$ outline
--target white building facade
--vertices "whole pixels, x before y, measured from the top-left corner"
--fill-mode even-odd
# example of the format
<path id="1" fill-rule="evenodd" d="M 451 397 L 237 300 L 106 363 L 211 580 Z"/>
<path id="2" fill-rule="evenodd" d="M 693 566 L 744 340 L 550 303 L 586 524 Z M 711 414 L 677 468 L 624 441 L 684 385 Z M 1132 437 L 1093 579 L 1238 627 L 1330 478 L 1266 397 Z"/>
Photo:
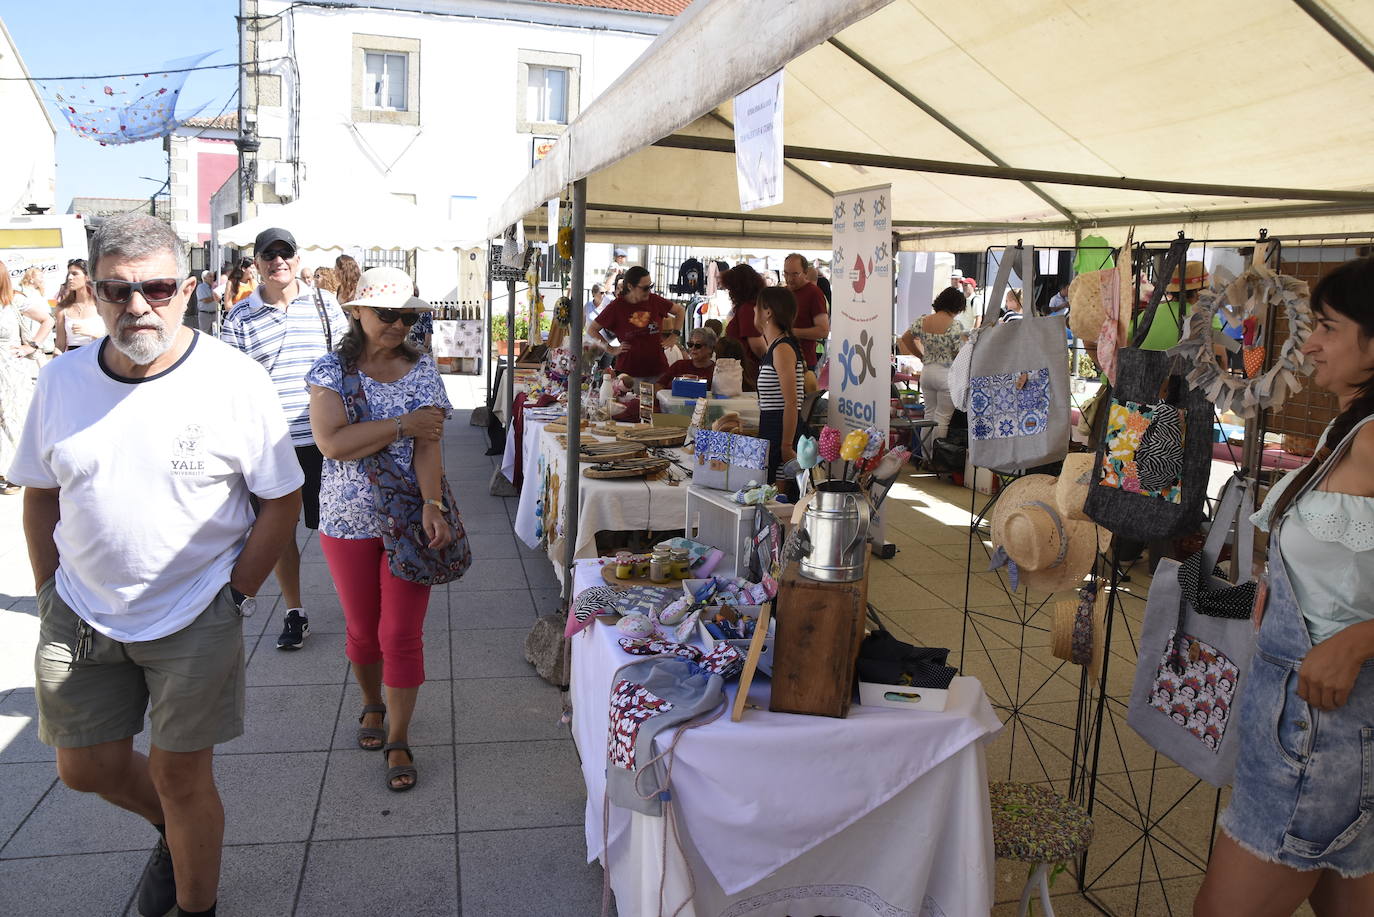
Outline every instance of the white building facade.
<path id="1" fill-rule="evenodd" d="M 9 32 L 0 19 L 0 78 L 0 110 L 3 114 L 7 142 L 0 144 L 0 216 L 23 214 L 29 204 L 51 210 L 55 207 L 56 156 L 56 127 L 36 85 L 29 80 L 29 74 Z"/>
<path id="2" fill-rule="evenodd" d="M 400 9 L 339 8 L 327 3 L 287 3 L 280 0 L 244 0 L 246 60 L 257 62 L 258 77 L 245 76 L 241 129 L 257 138 L 258 151 L 241 156 L 241 170 L 213 197 L 212 222 L 218 229 L 237 217 L 264 214 L 275 204 L 323 195 L 370 199 L 389 194 L 416 205 L 426 216 L 452 220 L 462 238 L 478 242 L 485 236 L 486 217 L 577 114 L 641 54 L 687 0 L 429 0 L 390 3 Z M 458 295 L 458 254 L 422 251 L 408 255 L 365 253 L 363 262 L 412 266 L 425 297 L 443 301 Z M 318 263 L 332 259 L 332 253 L 316 253 Z"/>
<path id="3" fill-rule="evenodd" d="M 211 118 L 196 117 L 185 120 L 163 142 L 168 155 L 170 210 L 172 226 L 182 240 L 192 246 L 202 245 L 211 239 L 211 196 L 232 177 L 237 167 L 237 151 L 233 140 L 238 136 L 237 115 L 229 114 Z M 217 268 L 212 262 L 208 267 Z"/>

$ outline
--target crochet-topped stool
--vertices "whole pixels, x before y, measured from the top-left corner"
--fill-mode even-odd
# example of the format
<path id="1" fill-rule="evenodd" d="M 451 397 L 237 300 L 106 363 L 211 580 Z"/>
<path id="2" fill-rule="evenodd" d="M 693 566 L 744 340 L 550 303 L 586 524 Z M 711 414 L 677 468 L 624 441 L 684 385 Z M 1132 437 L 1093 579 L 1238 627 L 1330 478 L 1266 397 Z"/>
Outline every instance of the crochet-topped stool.
<path id="1" fill-rule="evenodd" d="M 1038 886 L 1045 917 L 1053 917 L 1048 884 L 1049 871 L 1054 865 L 1077 857 L 1086 849 L 1092 838 L 1092 819 L 1083 808 L 1043 786 L 1017 782 L 995 782 L 989 784 L 995 856 L 1037 865 L 1023 889 L 1017 917 L 1026 917 L 1032 892 Z"/>

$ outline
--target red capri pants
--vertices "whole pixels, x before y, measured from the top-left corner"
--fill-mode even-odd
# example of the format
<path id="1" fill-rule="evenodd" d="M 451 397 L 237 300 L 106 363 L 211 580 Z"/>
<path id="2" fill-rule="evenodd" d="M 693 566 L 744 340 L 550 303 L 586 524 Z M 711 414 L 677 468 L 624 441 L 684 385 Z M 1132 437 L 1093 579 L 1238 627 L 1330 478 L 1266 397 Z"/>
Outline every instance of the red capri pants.
<path id="1" fill-rule="evenodd" d="M 346 620 L 346 657 L 360 666 L 383 662 L 383 683 L 394 688 L 418 687 L 424 682 L 423 629 L 431 587 L 402 580 L 392 574 L 381 538 L 341 539 L 320 533 L 321 547 L 337 589 Z"/>

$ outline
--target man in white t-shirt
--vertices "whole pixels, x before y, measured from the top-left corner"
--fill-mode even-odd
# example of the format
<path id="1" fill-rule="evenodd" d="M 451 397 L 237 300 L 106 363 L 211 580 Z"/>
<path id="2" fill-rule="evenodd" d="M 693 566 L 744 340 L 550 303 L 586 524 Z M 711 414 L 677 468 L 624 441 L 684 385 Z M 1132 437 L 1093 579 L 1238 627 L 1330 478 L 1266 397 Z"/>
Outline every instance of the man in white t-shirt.
<path id="1" fill-rule="evenodd" d="M 242 619 L 256 609 L 254 596 L 294 532 L 303 477 L 266 372 L 255 362 L 219 341 L 181 325 L 197 282 L 187 275 L 183 245 L 165 223 L 139 213 L 108 218 L 90 241 L 89 273 L 108 338 L 51 363 L 39 379 L 9 479 L 25 485 L 24 527 L 38 594 L 40 629 L 35 667 L 40 739 L 56 748 L 58 774 L 71 789 L 95 794 L 148 820 L 162 834 L 138 884 L 139 914 L 214 914 L 225 816 L 211 772 L 214 746 L 242 734 L 245 672 Z M 152 746 L 147 757 L 133 750 L 133 739 L 149 714 Z M 256 519 L 249 503 L 250 493 L 260 502 Z"/>

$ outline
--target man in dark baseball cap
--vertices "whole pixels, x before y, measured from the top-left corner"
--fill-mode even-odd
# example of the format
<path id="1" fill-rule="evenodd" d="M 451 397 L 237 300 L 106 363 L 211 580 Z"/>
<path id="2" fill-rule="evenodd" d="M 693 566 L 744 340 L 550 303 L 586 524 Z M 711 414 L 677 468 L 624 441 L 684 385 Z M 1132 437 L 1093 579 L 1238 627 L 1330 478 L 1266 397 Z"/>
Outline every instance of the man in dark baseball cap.
<path id="1" fill-rule="evenodd" d="M 305 479 L 301 494 L 306 527 L 318 528 L 320 482 L 323 457 L 313 439 L 309 417 L 309 395 L 303 379 L 315 361 L 333 349 L 350 326 L 332 292 L 315 290 L 299 282 L 299 250 L 293 234 L 284 228 L 263 229 L 254 242 L 254 260 L 261 282 L 250 296 L 236 305 L 222 324 L 221 339 L 243 351 L 266 368 L 274 384 Z M 280 650 L 299 650 L 310 630 L 301 588 L 299 547 L 291 538 L 275 568 L 286 614 L 277 645 Z"/>

